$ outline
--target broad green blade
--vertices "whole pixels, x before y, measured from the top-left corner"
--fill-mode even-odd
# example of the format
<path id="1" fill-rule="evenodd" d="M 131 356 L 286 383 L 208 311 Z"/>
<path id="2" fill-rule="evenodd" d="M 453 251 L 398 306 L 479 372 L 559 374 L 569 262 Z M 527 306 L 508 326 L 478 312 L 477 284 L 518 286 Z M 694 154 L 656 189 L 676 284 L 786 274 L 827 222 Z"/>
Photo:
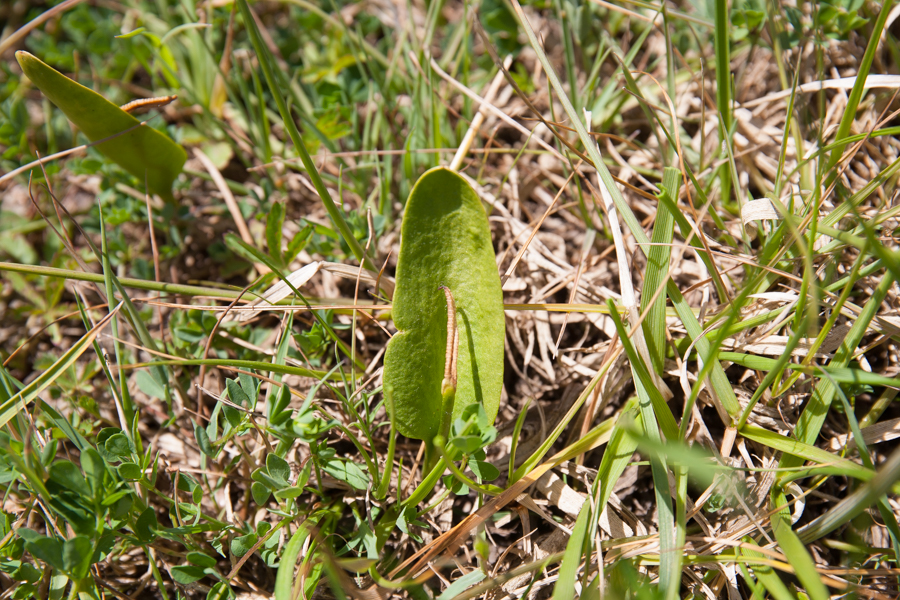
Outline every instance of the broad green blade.
<path id="1" fill-rule="evenodd" d="M 24 73 L 41 91 L 56 106 L 93 142 L 113 136 L 117 137 L 96 145 L 97 149 L 141 181 L 146 181 L 150 191 L 173 203 L 172 184 L 182 169 L 187 157 L 185 150 L 165 135 L 148 126 L 142 126 L 140 121 L 99 94 L 66 77 L 26 51 L 18 51 L 16 57 Z"/>
<path id="2" fill-rule="evenodd" d="M 653 367 L 658 374 L 663 373 L 665 353 L 666 299 L 665 284 L 668 276 L 674 230 L 674 217 L 665 202 L 658 202 L 657 217 L 652 234 L 646 270 L 644 287 L 641 296 L 641 313 L 650 310 L 643 324 L 643 329 Z M 664 178 L 660 194 L 667 194 L 677 203 L 681 181 L 679 170 L 667 166 L 664 171 Z"/>
<path id="3" fill-rule="evenodd" d="M 630 462 L 638 445 L 638 438 L 634 435 L 630 435 L 628 430 L 632 429 L 639 434 L 643 434 L 643 422 L 639 410 L 639 401 L 636 397 L 627 401 L 616 421 L 607 446 L 602 457 L 597 477 L 599 489 L 598 496 L 599 500 L 598 504 L 600 513 L 604 509 L 612 493 L 614 486 Z"/>
<path id="4" fill-rule="evenodd" d="M 482 403 L 490 423 L 496 418 L 502 385 L 505 327 L 501 287 L 486 214 L 479 198 L 463 178 L 443 167 L 427 171 L 418 181 L 409 196 L 403 219 L 393 307 L 394 322 L 399 332 L 388 343 L 384 361 L 384 387 L 393 393 L 393 418 L 399 432 L 408 437 L 430 441 L 440 432 L 442 409 L 441 390 L 447 345 L 447 305 L 441 285 L 448 287 L 455 300 L 459 333 L 457 387 L 452 412 L 454 420 L 468 403 Z"/>
<path id="5" fill-rule="evenodd" d="M 651 436 L 651 439 L 658 439 L 658 434 L 660 428 L 668 440 L 679 440 L 679 433 L 678 426 L 672 413 L 662 394 L 654 385 L 647 365 L 642 360 L 628 335 L 628 331 L 625 327 L 611 300 L 609 299 L 610 315 L 619 334 L 620 342 L 625 350 L 631 364 L 633 376 L 637 389 L 645 429 L 649 436 L 651 430 L 656 432 L 656 436 Z M 654 421 L 658 423 L 658 429 L 652 429 Z"/>
<path id="6" fill-rule="evenodd" d="M 486 576 L 484 571 L 476 569 L 462 576 L 449 585 L 446 589 L 436 600 L 452 600 L 473 585 L 481 582 Z"/>
<path id="7" fill-rule="evenodd" d="M 841 469 L 846 476 L 868 481 L 875 475 L 874 471 L 847 459 L 812 445 L 804 443 L 768 430 L 750 425 L 744 425 L 740 430 L 741 436 L 791 456 L 824 465 L 832 465 Z"/>
<path id="8" fill-rule="evenodd" d="M 645 428 L 645 434 L 652 442 L 661 443 L 660 428 L 670 443 L 678 439 L 679 430 L 674 418 L 660 391 L 654 385 L 650 375 L 651 365 L 644 364 L 631 343 L 628 333 L 617 312 L 613 310 L 612 300 L 608 300 L 612 318 L 619 334 L 620 342 L 628 355 L 639 403 L 640 412 Z M 650 455 L 651 470 L 658 513 L 660 548 L 659 588 L 664 592 L 666 598 L 674 598 L 680 586 L 681 572 L 681 555 L 676 545 L 675 518 L 668 480 L 668 468 L 661 454 Z"/>
<path id="9" fill-rule="evenodd" d="M 730 144 L 730 132 L 732 124 L 732 108 L 731 104 L 732 78 L 730 63 L 730 50 L 729 27 L 730 23 L 728 2 L 724 0 L 715 0 L 713 4 L 715 24 L 714 33 L 714 41 L 716 73 L 716 102 L 720 118 L 719 127 L 721 138 L 726 144 Z M 727 162 L 720 167 L 721 199 L 722 203 L 729 203 L 731 194 L 731 174 Z"/>
<path id="10" fill-rule="evenodd" d="M 294 572 L 297 559 L 304 543 L 319 519 L 319 515 L 313 515 L 302 523 L 285 546 L 277 573 L 274 594 L 275 600 L 291 600 L 293 586 L 295 581 Z"/>

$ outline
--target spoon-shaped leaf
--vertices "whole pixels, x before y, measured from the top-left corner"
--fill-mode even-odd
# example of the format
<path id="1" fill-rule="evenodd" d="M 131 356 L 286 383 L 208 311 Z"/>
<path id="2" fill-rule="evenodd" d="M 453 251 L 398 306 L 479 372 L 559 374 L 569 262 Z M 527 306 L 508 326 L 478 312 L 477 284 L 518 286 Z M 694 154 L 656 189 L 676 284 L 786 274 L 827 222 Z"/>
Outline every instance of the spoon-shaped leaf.
<path id="1" fill-rule="evenodd" d="M 56 106 L 93 142 L 131 130 L 95 146 L 99 151 L 142 181 L 146 180 L 150 191 L 159 195 L 168 201 L 175 202 L 171 192 L 173 181 L 181 171 L 187 157 L 185 150 L 168 137 L 148 126 L 140 126 L 140 121 L 99 94 L 68 78 L 27 52 L 18 51 L 16 57 L 24 73 L 41 91 Z"/>
<path id="2" fill-rule="evenodd" d="M 478 196 L 461 176 L 445 168 L 436 168 L 424 173 L 412 190 L 405 209 L 393 304 L 393 316 L 398 332 L 390 341 L 385 354 L 384 382 L 396 427 L 404 436 L 425 440 L 430 444 L 438 433 L 444 433 L 452 420 L 442 419 L 442 384 L 445 372 L 448 326 L 448 304 L 441 286 L 446 286 L 455 300 L 458 332 L 457 383 L 450 419 L 456 419 L 466 405 L 480 402 L 492 423 L 498 411 L 502 383 L 505 327 L 501 287 L 486 214 Z"/>

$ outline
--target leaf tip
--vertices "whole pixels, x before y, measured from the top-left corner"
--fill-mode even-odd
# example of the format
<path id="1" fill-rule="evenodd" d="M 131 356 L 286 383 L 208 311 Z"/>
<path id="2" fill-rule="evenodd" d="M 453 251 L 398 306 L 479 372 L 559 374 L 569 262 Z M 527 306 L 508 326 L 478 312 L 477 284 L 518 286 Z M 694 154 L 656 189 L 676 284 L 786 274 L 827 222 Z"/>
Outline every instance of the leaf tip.
<path id="1" fill-rule="evenodd" d="M 33 55 L 26 51 L 22 50 L 15 51 L 15 56 L 18 63 L 23 72 L 27 69 L 26 64 L 32 60 L 36 59 Z"/>

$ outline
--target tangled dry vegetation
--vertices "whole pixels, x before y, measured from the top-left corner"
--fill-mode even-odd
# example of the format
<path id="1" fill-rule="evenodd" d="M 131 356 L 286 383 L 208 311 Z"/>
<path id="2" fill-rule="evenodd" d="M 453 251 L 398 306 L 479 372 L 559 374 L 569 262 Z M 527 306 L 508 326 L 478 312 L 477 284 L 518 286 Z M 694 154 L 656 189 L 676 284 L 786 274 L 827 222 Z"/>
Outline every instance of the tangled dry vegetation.
<path id="1" fill-rule="evenodd" d="M 898 341 L 896 177 L 900 148 L 895 128 L 899 84 L 893 11 L 872 57 L 868 88 L 849 123 L 840 161 L 830 162 L 859 71 L 881 6 L 861 7 L 870 22 L 841 36 L 816 38 L 809 30 L 787 49 L 772 35 L 795 27 L 777 9 L 751 38 L 731 41 L 733 144 L 723 152 L 710 18 L 687 5 L 670 6 L 669 21 L 644 6 L 599 2 L 576 7 L 601 42 L 577 47 L 576 71 L 566 55 L 575 26 L 551 6 L 524 10 L 570 95 L 589 108 L 600 153 L 648 237 L 659 219 L 663 167 L 679 168 L 678 211 L 697 227 L 663 243 L 671 281 L 720 355 L 698 386 L 704 355 L 671 298 L 665 316 L 666 358 L 658 369 L 638 350 L 680 429 L 672 440 L 655 405 L 666 444 L 643 431 L 635 371 L 607 302 L 621 306 L 631 335 L 641 310 L 628 312 L 622 286 L 647 296 L 648 258 L 620 217 L 611 220 L 595 168 L 573 151 L 586 152 L 533 47 L 517 46 L 510 79 L 500 78 L 462 166 L 488 209 L 506 307 L 505 383 L 493 443 L 484 448 L 504 494 L 450 493 L 446 479 L 408 512 L 406 502 L 423 478 L 421 444 L 400 438 L 389 463 L 391 429 L 381 393 L 381 357 L 393 329 L 389 303 L 343 249 L 305 171 L 278 157 L 290 153 L 286 132 L 272 111 L 272 163 L 254 142 L 254 123 L 228 102 L 218 114 L 187 97 L 160 110 L 173 129 L 221 119 L 226 160 L 210 160 L 211 146 L 182 139 L 190 157 L 176 193 L 181 208 L 174 215 L 156 198 L 153 240 L 145 216 L 125 215 L 116 227 L 117 272 L 158 348 L 154 352 L 122 314 L 40 396 L 10 421 L 4 440 L 4 560 L 34 563 L 43 575 L 30 583 L 21 572 L 3 568 L 4 599 L 29 584 L 41 598 L 67 584 L 44 558 L 22 550 L 19 527 L 68 539 L 73 533 L 37 485 L 54 456 L 14 461 L 16 441 L 77 462 L 85 447 L 71 435 L 109 451 L 110 427 L 128 430 L 116 382 L 121 375 L 138 415 L 129 457 L 143 469 L 137 483 L 122 483 L 153 515 L 154 526 L 140 530 L 138 505 L 106 522 L 113 539 L 90 571 L 100 597 L 267 596 L 275 591 L 278 559 L 291 556 L 285 597 L 542 598 L 600 597 L 817 598 L 850 593 L 872 598 L 897 598 L 896 476 Z M 461 90 L 485 94 L 497 69 L 485 69 L 486 42 L 510 39 L 477 33 L 478 11 L 449 0 L 436 20 L 427 4 L 380 1 L 336 7 L 326 30 L 352 41 L 357 23 L 378 23 L 383 35 L 363 38 L 384 51 L 399 81 L 340 113 L 353 133 L 314 155 L 318 167 L 391 288 L 405 194 L 427 165 L 449 162 L 480 105 Z M 30 264 L 101 273 L 89 244 L 99 248 L 98 197 L 109 219 L 121 206 L 140 207 L 144 192 L 61 163 L 48 175 L 52 190 L 19 177 L 2 188 L 2 211 L 33 227 L 5 228 L 0 299 L 0 349 L 8 379 L 28 384 L 85 337 L 78 301 L 94 324 L 108 315 L 103 283 L 48 278 Z M 251 309 L 233 293 L 249 285 L 260 294 L 276 283 L 267 265 L 231 253 L 220 240 L 230 230 L 258 249 L 273 241 L 266 213 L 280 203 L 286 214 L 276 243 L 308 235 L 308 242 L 284 267 L 349 351 L 338 351 L 308 310 Z M 213 23 L 216 59 L 232 50 L 226 75 L 252 85 L 258 65 L 238 19 L 229 22 L 230 5 L 198 7 L 198 19 Z M 257 379 L 260 401 L 226 437 L 221 397 L 232 378 L 252 396 L 240 373 Z M 288 484 L 307 483 L 294 497 L 257 494 L 258 470 L 274 477 L 273 453 L 291 468 Z M 21 83 L 33 147 L 44 153 L 49 106 Z M 316 370 L 342 366 L 337 380 L 243 368 L 242 359 Z M 298 14 L 279 4 L 255 4 L 262 23 L 278 37 Z M 135 288 L 135 261 L 142 261 L 144 279 L 183 285 L 163 292 Z M 290 433 L 271 424 L 282 389 L 288 389 Z M 379 497 L 360 450 L 389 475 L 387 493 Z M 425 137 L 436 114 L 445 120 L 436 152 Z M 145 376 L 152 361 L 169 358 L 166 381 Z M 718 372 L 733 390 L 736 413 L 713 383 Z M 144 96 L 152 78 L 136 76 L 126 89 Z M 287 542 L 307 527 L 299 561 Z M 108 20 L 135 18 L 128 10 L 106 6 Z M 809 23 L 816 6 L 789 7 Z M 631 83 L 618 62 L 632 50 Z M 450 24 L 469 21 L 472 27 L 457 39 Z M 36 248 L 33 260 L 9 244 Z M 277 55 L 289 71 L 296 55 Z M 222 421 L 204 441 L 211 417 Z M 624 234 L 618 250 L 611 228 Z"/>

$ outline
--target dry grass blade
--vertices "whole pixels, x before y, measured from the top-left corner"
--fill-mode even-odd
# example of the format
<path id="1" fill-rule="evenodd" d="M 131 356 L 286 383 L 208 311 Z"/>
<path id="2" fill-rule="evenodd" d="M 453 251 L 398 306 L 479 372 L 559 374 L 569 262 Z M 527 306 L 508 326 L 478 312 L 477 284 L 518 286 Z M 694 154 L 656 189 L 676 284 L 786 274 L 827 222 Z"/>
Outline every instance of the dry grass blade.
<path id="1" fill-rule="evenodd" d="M 478 113 L 475 116 L 448 168 L 455 171 L 459 170 L 485 118 L 488 111 L 488 106 L 494 99 L 503 81 L 503 72 L 501 71 L 496 74 L 484 96 L 483 102 L 479 107 Z M 508 68 L 512 61 L 512 57 L 508 56 L 504 62 L 504 68 Z"/>
<path id="2" fill-rule="evenodd" d="M 66 0 L 39 15 L 13 33 L 4 38 L 0 43 L 0 58 L 10 49 L 21 42 L 33 30 L 54 17 L 84 1 L 85 0 Z"/>
<path id="3" fill-rule="evenodd" d="M 199 149 L 195 149 L 194 155 L 203 165 L 206 168 L 220 192 L 231 215 L 234 221 L 242 240 L 249 245 L 254 245 L 254 240 L 248 228 L 235 198 L 218 168 L 203 151 Z M 263 265 L 258 265 L 258 268 L 262 268 L 265 273 L 268 269 Z"/>

